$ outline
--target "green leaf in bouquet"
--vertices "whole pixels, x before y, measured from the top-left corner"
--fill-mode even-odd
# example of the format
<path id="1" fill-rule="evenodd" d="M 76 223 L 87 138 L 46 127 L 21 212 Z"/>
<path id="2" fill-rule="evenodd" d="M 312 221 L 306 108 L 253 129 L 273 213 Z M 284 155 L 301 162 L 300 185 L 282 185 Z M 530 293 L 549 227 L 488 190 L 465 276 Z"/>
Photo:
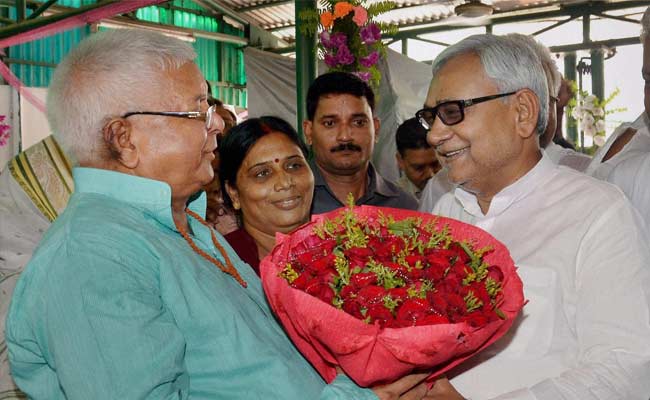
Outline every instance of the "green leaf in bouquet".
<path id="1" fill-rule="evenodd" d="M 502 287 L 501 283 L 491 278 L 487 278 L 485 282 L 485 286 L 487 291 L 491 298 L 492 298 L 496 297 L 499 292 L 500 292 Z"/>
<path id="2" fill-rule="evenodd" d="M 351 273 L 349 267 L 349 263 L 342 252 L 338 249 L 336 249 L 332 252 L 335 256 L 334 265 L 337 272 L 340 278 L 340 283 L 343 285 L 347 285 L 350 283 L 350 279 Z"/>
<path id="3" fill-rule="evenodd" d="M 390 289 L 398 287 L 403 287 L 405 283 L 404 279 L 397 276 L 395 271 L 387 267 L 371 258 L 367 265 L 368 272 L 374 272 L 377 276 L 377 281 L 378 285 L 382 286 L 387 289 Z"/>
<path id="4" fill-rule="evenodd" d="M 466 302 L 467 312 L 471 312 L 476 310 L 480 308 L 483 304 L 481 300 L 480 300 L 474 295 L 473 291 L 470 290 L 464 298 L 465 304 Z"/>
<path id="5" fill-rule="evenodd" d="M 293 268 L 291 264 L 292 263 L 287 263 L 283 269 L 279 274 L 279 276 L 283 278 L 290 284 L 292 284 L 299 276 L 299 275 Z"/>
<path id="6" fill-rule="evenodd" d="M 383 303 L 384 307 L 388 309 L 390 312 L 394 314 L 395 310 L 400 303 L 402 301 L 398 298 L 394 299 L 389 295 L 383 297 Z"/>

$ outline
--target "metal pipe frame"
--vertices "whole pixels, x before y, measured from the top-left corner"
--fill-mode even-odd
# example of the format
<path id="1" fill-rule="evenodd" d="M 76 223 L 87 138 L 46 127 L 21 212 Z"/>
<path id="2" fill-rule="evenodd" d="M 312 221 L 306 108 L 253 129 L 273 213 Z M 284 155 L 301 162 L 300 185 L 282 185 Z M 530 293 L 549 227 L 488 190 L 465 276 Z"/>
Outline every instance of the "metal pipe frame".
<path id="1" fill-rule="evenodd" d="M 646 6 L 650 6 L 650 0 L 632 0 L 630 1 L 611 3 L 604 3 L 600 1 L 591 1 L 587 3 L 571 6 L 567 6 L 553 10 L 523 13 L 521 12 L 517 13 L 507 12 L 494 14 L 479 26 L 502 24 L 517 22 L 541 20 L 545 19 L 569 16 L 575 18 L 580 17 L 586 14 L 597 14 L 617 10 L 633 8 Z M 408 30 L 403 30 L 393 35 L 388 35 L 385 37 L 399 40 L 405 37 L 414 37 L 424 34 L 469 28 L 465 25 L 458 25 L 446 23 L 442 23 L 427 27 Z"/>
<path id="2" fill-rule="evenodd" d="M 55 14 L 34 19 L 30 19 L 18 22 L 16 24 L 7 26 L 0 28 L 0 40 L 14 35 L 32 30 L 64 19 L 73 16 L 82 14 L 90 10 L 100 8 L 117 2 L 119 0 L 107 0 L 78 8 Z"/>
<path id="3" fill-rule="evenodd" d="M 28 19 L 34 19 L 39 16 L 54 4 L 58 0 L 48 0 L 40 6 L 33 11 L 27 18 Z"/>

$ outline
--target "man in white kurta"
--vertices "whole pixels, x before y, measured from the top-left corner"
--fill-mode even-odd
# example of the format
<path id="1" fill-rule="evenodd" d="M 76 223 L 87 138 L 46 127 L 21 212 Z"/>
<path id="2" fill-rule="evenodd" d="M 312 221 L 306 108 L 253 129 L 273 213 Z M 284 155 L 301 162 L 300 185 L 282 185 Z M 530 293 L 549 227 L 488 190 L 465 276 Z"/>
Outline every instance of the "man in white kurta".
<path id="1" fill-rule="evenodd" d="M 418 113 L 429 126 L 428 140 L 434 146 L 456 189 L 444 195 L 434 208 L 433 213 L 458 219 L 483 228 L 508 247 L 524 284 L 525 297 L 529 301 L 507 335 L 473 359 L 448 373 L 449 381 L 439 380 L 436 385 L 440 400 L 467 398 L 485 400 L 632 399 L 647 400 L 650 396 L 650 253 L 645 229 L 636 211 L 618 188 L 554 163 L 540 151 L 537 136 L 545 129 L 548 103 L 538 100 L 547 98 L 547 88 L 534 53 L 504 37 L 476 35 L 446 49 L 433 63 L 433 78 L 424 108 Z M 490 96 L 491 100 L 476 100 Z"/>
<path id="2" fill-rule="evenodd" d="M 477 226 L 489 232 L 508 247 L 524 283 L 525 297 L 528 301 L 521 318 L 507 336 L 473 360 L 451 382 L 463 395 L 473 399 L 647 399 L 640 395 L 648 392 L 648 358 L 650 354 L 648 330 L 648 259 L 647 238 L 637 222 L 638 218 L 621 192 L 605 182 L 600 182 L 567 168 L 554 165 L 548 157 L 544 157 L 527 174 L 494 196 L 488 214 L 482 213 L 474 196 L 460 188 L 442 197 L 432 213 L 458 219 Z M 517 394 L 498 396 L 513 391 Z M 631 366 L 639 366 L 636 374 Z"/>

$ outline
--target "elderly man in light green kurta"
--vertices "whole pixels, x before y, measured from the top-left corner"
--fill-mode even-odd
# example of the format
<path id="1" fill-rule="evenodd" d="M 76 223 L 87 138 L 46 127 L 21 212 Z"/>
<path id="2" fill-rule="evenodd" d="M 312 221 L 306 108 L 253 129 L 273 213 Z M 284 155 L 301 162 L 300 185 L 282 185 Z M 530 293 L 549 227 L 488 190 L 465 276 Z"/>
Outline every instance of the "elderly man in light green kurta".
<path id="1" fill-rule="evenodd" d="M 208 105 L 205 80 L 193 60 L 196 56 L 191 46 L 174 39 L 145 31 L 114 31 L 95 34 L 70 53 L 57 68 L 48 95 L 48 119 L 60 145 L 76 166 L 73 171 L 75 189 L 65 210 L 50 227 L 17 284 L 8 315 L 6 334 L 12 373 L 18 386 L 32 399 L 416 399 L 431 398 L 423 381 L 427 374 L 412 374 L 385 386 L 363 389 L 342 374 L 328 385 L 295 349 L 268 309 L 258 277 L 204 221 L 206 202 L 200 188 L 213 178 L 212 162 L 217 133 L 225 126 L 221 117 Z"/>

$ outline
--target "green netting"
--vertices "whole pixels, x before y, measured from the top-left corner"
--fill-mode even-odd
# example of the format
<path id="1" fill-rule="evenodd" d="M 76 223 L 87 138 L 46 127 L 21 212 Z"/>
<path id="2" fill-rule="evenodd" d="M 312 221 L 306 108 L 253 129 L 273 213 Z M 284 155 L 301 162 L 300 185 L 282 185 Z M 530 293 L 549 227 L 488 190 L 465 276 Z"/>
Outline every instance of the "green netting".
<path id="1" fill-rule="evenodd" d="M 197 38 L 193 45 L 198 55 L 196 62 L 205 76 L 213 85 L 213 95 L 226 103 L 246 107 L 247 103 L 246 88 L 242 87 L 246 82 L 244 67 L 243 53 L 239 45 L 223 43 L 203 38 Z M 11 69 L 26 86 L 48 87 L 54 67 L 45 64 L 57 64 L 66 53 L 90 33 L 90 27 L 84 27 L 71 30 L 32 42 L 9 48 L 9 57 L 26 62 L 21 64 L 12 64 Z M 220 22 L 194 2 L 187 0 L 176 0 L 170 3 L 138 9 L 135 13 L 136 18 L 145 21 L 210 32 L 220 32 L 243 37 L 245 32 Z M 57 5 L 75 8 L 95 3 L 95 0 L 58 0 Z M 9 7 L 9 18 L 16 18 L 16 11 L 14 7 Z M 27 10 L 28 15 L 33 11 Z"/>

